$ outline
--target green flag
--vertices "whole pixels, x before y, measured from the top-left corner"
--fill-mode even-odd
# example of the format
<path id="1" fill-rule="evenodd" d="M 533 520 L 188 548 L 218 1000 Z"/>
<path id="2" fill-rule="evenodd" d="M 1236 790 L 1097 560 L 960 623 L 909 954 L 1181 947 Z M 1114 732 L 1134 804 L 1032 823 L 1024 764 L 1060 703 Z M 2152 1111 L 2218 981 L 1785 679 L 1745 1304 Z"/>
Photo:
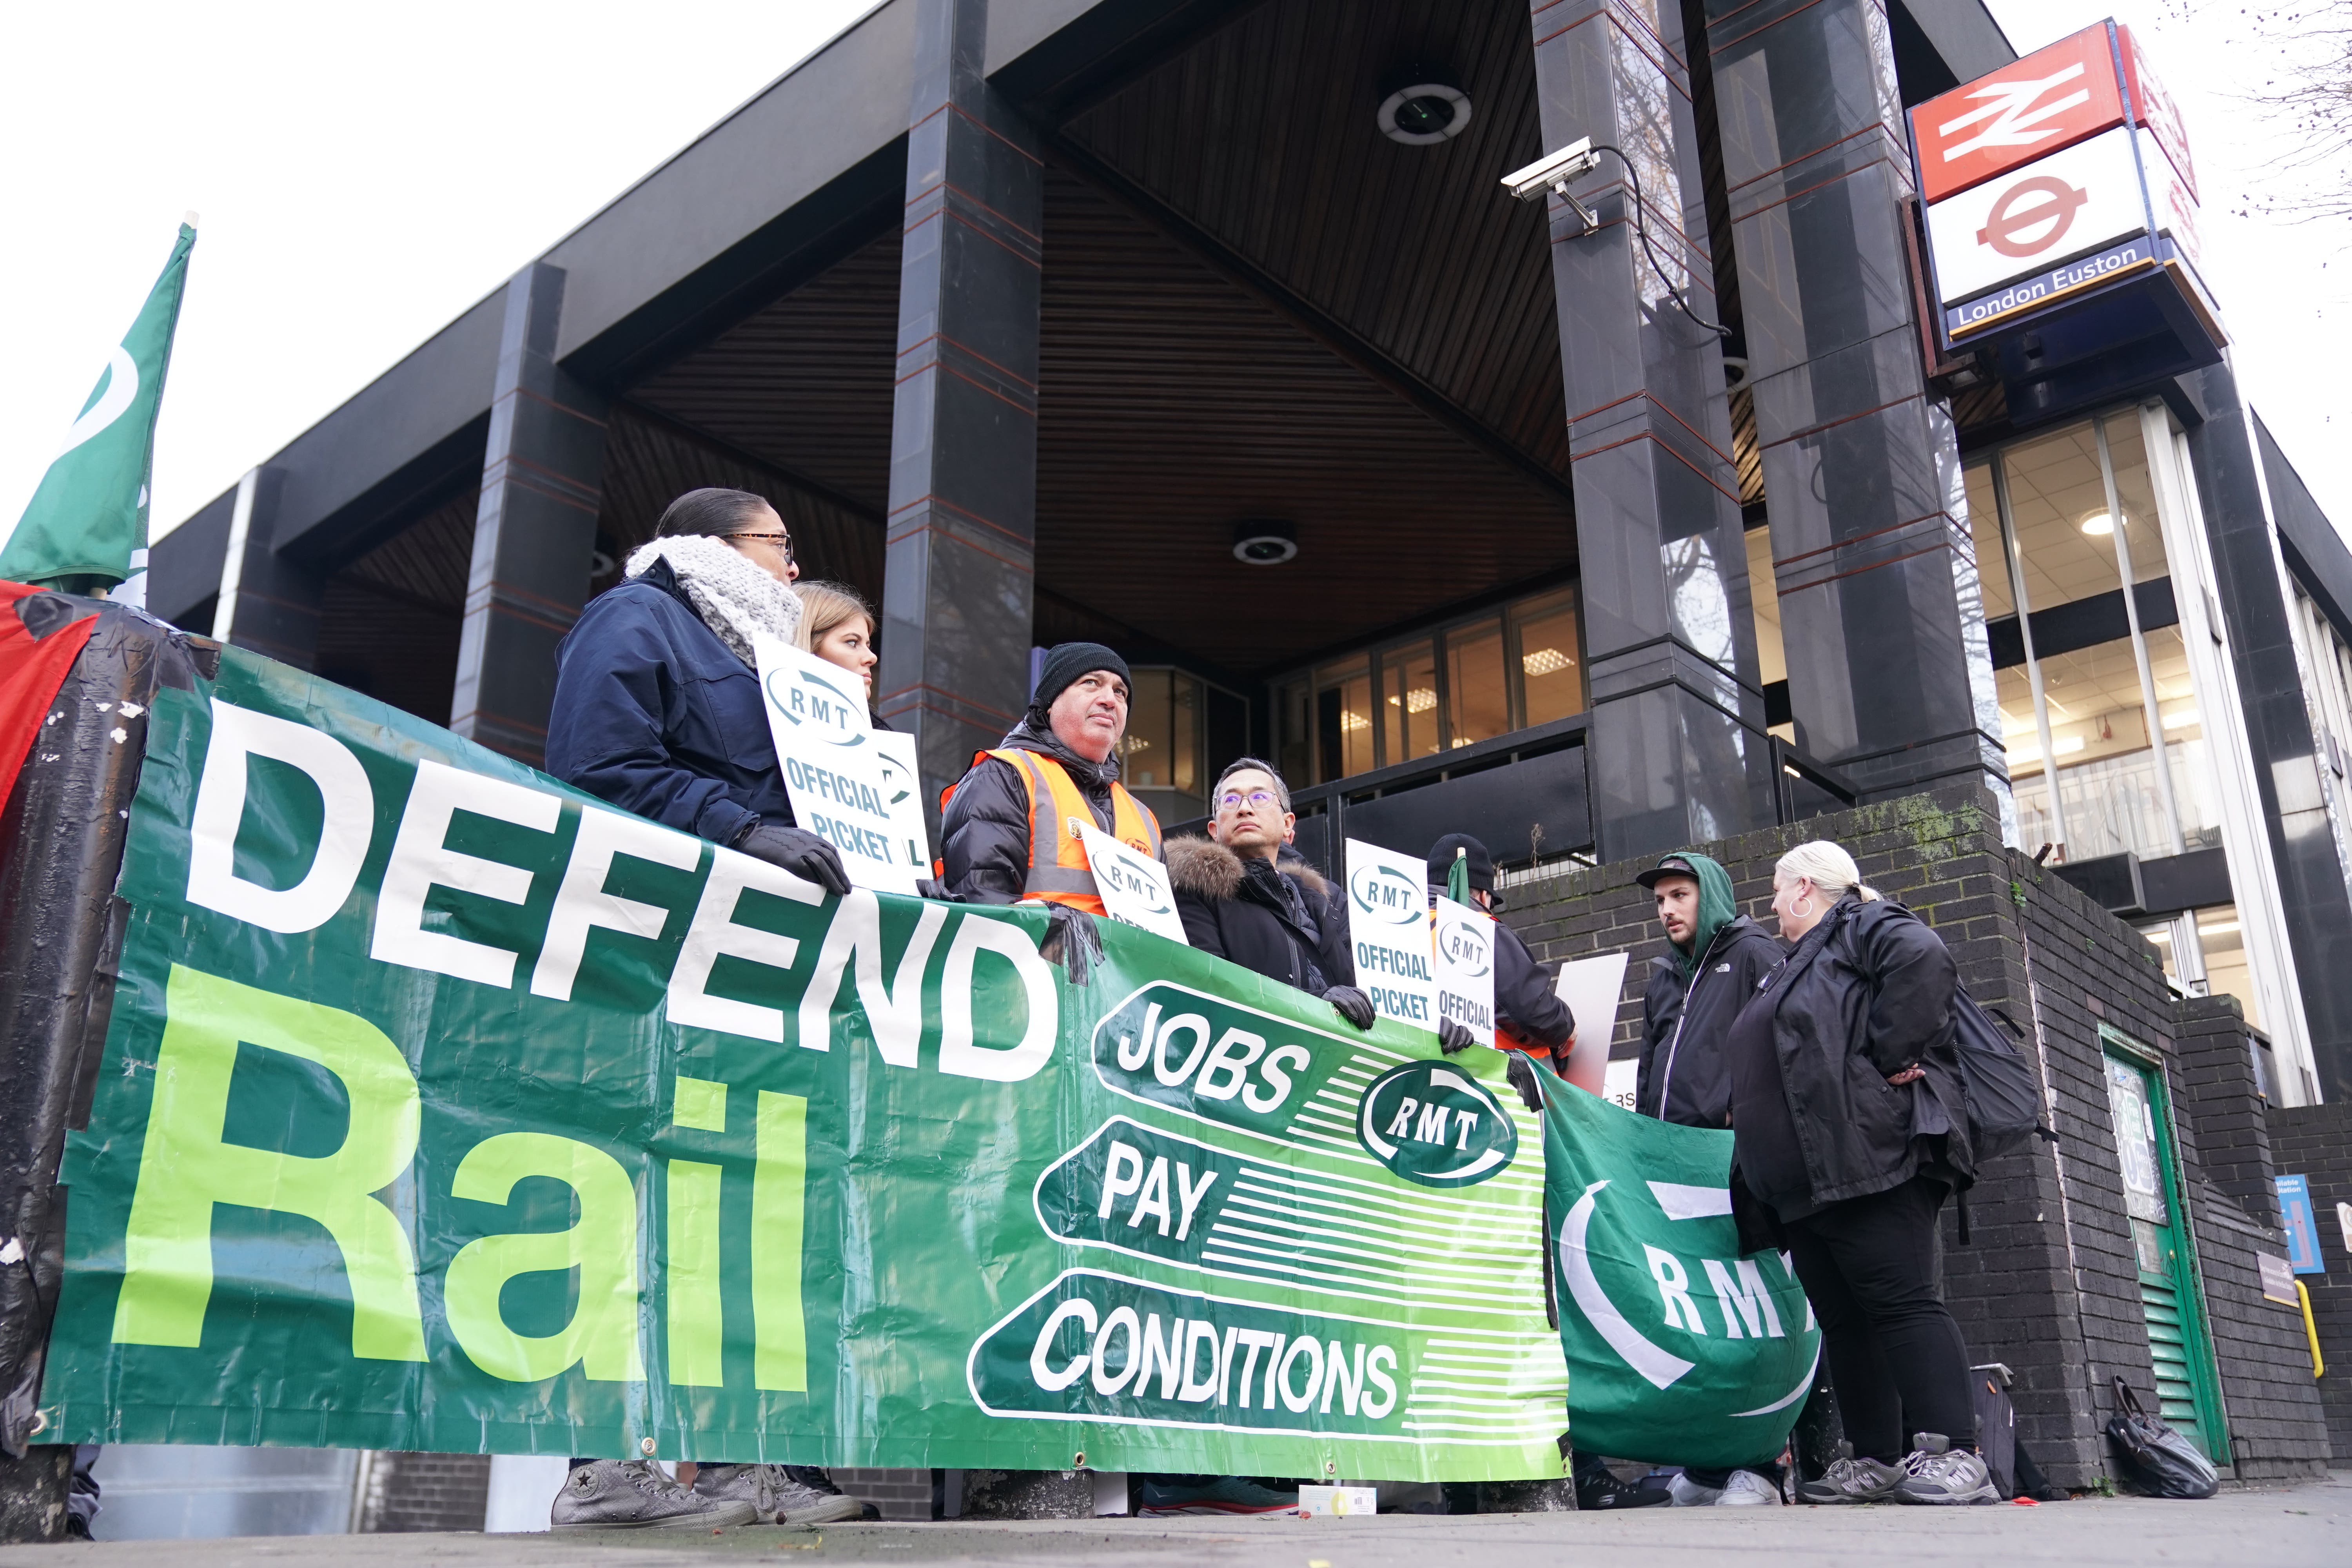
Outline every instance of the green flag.
<path id="1" fill-rule="evenodd" d="M 1447 871 L 1446 897 L 1457 903 L 1466 905 L 1472 904 L 1466 859 L 1466 848 L 1457 847 L 1456 857 Z"/>
<path id="2" fill-rule="evenodd" d="M 73 579 L 99 579 L 109 585 L 136 579 L 132 592 L 115 596 L 142 604 L 153 435 L 195 233 L 193 213 L 182 226 L 173 253 L 144 306 L 106 366 L 19 521 L 0 552 L 0 579 L 49 585 Z"/>
<path id="3" fill-rule="evenodd" d="M 1580 1450 L 1663 1463 L 1721 1467 L 1767 1464 L 1779 1454 L 1812 1384 L 1820 1341 L 1819 1330 L 1786 1254 L 1741 1255 L 1727 1186 L 1733 1141 L 1730 1131 L 1682 1127 L 1639 1116 L 1539 1071 L 1545 1096 L 1546 1222 L 1560 1281 L 1558 1324 L 1570 1374 L 1570 1426 Z"/>

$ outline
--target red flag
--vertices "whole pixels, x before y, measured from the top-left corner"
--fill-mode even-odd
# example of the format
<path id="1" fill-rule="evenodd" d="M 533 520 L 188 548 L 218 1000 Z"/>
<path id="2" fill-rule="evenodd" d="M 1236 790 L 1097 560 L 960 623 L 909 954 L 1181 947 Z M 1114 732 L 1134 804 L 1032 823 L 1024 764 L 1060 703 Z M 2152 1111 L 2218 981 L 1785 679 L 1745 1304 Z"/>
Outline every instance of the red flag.
<path id="1" fill-rule="evenodd" d="M 0 804 L 7 800 L 24 763 L 37 740 L 59 689 L 99 621 L 94 610 L 37 638 L 18 615 L 20 601 L 46 591 L 22 584 L 0 581 Z"/>

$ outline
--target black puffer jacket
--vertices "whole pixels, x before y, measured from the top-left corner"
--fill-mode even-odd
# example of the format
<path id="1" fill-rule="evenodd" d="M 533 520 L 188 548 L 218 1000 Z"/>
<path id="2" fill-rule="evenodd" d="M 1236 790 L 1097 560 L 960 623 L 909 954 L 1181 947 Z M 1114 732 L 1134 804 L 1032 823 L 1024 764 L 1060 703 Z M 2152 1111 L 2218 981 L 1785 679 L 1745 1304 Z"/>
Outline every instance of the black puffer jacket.
<path id="1" fill-rule="evenodd" d="M 1273 865 L 1255 856 L 1247 860 L 1207 837 L 1169 839 L 1163 847 L 1178 908 L 1191 945 L 1318 997 L 1334 985 L 1355 984 L 1345 901 L 1318 872 L 1297 855 L 1286 855 Z"/>
<path id="2" fill-rule="evenodd" d="M 1643 999 L 1643 1035 L 1639 1060 L 1635 1108 L 1641 1114 L 1682 1125 L 1723 1129 L 1729 1124 L 1730 1091 L 1729 1068 L 1725 1054 L 1732 1021 L 1756 993 L 1759 983 L 1787 954 L 1782 943 L 1743 915 L 1719 928 L 1686 985 L 1672 953 L 1654 959 Z"/>
<path id="3" fill-rule="evenodd" d="M 1030 799 L 1026 782 L 1013 765 L 990 756 L 970 770 L 953 789 L 940 825 L 944 881 L 953 897 L 963 902 L 1008 905 L 1022 899 L 1030 866 Z M 1086 760 L 1048 731 L 1040 734 L 1025 719 L 1000 742 L 998 749 L 1027 750 L 1061 762 L 1090 807 L 1097 828 L 1112 833 L 1115 815 L 1110 785 L 1119 775 L 1117 756 L 1099 763 Z"/>
<path id="4" fill-rule="evenodd" d="M 1850 894 L 1834 906 L 1767 980 L 1754 1005 L 1770 1009 L 1783 1092 L 1817 1205 L 1891 1190 L 1924 1169 L 1958 1187 L 1973 1176 L 1954 1037 L 1955 963 L 1940 937 L 1906 908 L 1891 900 L 1863 900 Z M 1915 1064 L 1926 1069 L 1923 1079 L 1895 1087 L 1886 1079 Z"/>

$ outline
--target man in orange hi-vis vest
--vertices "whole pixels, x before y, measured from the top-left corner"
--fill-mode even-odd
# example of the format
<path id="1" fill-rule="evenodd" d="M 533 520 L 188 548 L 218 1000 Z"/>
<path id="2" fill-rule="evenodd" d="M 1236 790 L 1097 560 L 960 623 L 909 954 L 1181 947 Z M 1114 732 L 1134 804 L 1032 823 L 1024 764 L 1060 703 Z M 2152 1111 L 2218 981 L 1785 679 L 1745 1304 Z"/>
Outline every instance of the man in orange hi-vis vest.
<path id="1" fill-rule="evenodd" d="M 1081 980 L 1100 942 L 1088 919 L 1105 912 L 1078 833 L 1084 821 L 1156 859 L 1162 858 L 1160 829 L 1152 813 L 1118 783 L 1118 753 L 1129 716 L 1129 674 L 1123 658 L 1102 645 L 1073 642 L 1048 651 L 1027 712 L 997 748 L 977 752 L 968 772 L 942 795 L 942 880 L 958 901 L 983 903 L 1045 902 L 1055 906 L 1055 927 L 1045 951 Z"/>

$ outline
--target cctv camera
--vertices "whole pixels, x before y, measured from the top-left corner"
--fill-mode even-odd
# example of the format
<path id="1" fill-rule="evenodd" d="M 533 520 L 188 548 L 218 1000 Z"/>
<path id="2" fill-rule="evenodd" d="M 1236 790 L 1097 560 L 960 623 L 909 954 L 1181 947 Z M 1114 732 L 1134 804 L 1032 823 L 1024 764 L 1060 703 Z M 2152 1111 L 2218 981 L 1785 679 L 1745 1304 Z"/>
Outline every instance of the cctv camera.
<path id="1" fill-rule="evenodd" d="M 1597 226 L 1597 217 L 1568 190 L 1570 184 L 1590 173 L 1600 161 L 1589 136 L 1503 177 L 1500 183 L 1518 200 L 1538 200 L 1549 194 L 1560 196 L 1581 219 L 1586 233 Z"/>

